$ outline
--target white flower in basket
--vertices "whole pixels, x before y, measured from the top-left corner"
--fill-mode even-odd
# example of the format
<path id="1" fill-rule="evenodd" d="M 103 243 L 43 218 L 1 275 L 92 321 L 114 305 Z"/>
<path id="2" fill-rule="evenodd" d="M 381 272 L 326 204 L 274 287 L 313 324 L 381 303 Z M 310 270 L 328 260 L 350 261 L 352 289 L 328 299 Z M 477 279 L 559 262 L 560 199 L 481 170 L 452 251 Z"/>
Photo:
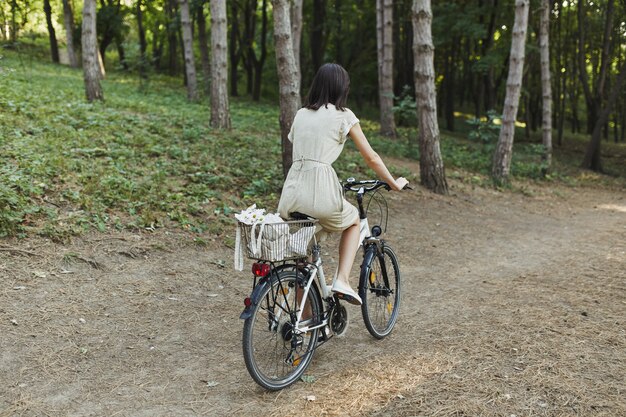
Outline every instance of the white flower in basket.
<path id="1" fill-rule="evenodd" d="M 244 235 L 248 240 L 244 242 L 241 235 L 241 225 L 237 227 L 234 264 L 236 270 L 243 271 L 243 255 L 246 250 L 249 257 L 274 262 L 283 260 L 292 257 L 307 256 L 308 245 L 316 230 L 315 226 L 302 227 L 294 233 L 290 234 L 290 224 L 286 222 L 276 213 L 266 213 L 265 209 L 258 209 L 255 204 L 235 215 L 236 219 L 250 231 Z"/>
<path id="2" fill-rule="evenodd" d="M 289 230 L 288 225 L 278 214 L 270 213 L 266 213 L 265 209 L 258 209 L 255 204 L 235 215 L 236 219 L 243 224 L 250 226 L 249 240 L 246 248 L 251 257 L 271 261 L 279 261 L 288 256 L 287 247 L 289 240 Z M 241 230 L 238 226 L 237 231 L 235 253 L 235 269 L 239 270 L 243 270 L 243 249 L 244 243 L 241 239 Z"/>

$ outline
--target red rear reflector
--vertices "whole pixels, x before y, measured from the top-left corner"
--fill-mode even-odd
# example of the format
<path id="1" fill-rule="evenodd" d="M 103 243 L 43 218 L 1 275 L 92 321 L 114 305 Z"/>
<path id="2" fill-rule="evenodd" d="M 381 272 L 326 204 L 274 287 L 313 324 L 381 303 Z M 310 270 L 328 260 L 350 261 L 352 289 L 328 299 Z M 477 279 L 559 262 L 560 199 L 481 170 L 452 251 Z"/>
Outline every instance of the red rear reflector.
<path id="1" fill-rule="evenodd" d="M 258 263 L 254 263 L 252 266 L 252 273 L 257 277 L 264 277 L 268 275 L 270 271 L 270 265 L 268 264 Z"/>
<path id="2" fill-rule="evenodd" d="M 252 302 L 250 298 L 248 297 L 244 299 L 244 305 L 247 307 L 251 306 Z"/>

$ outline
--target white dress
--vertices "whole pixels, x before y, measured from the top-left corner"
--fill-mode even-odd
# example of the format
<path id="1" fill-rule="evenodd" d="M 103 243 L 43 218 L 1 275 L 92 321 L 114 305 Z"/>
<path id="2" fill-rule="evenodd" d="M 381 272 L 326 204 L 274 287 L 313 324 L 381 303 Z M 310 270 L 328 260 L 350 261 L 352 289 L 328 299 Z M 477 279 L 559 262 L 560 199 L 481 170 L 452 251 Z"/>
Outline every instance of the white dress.
<path id="1" fill-rule="evenodd" d="M 331 164 L 338 158 L 342 151 L 350 129 L 359 121 L 351 110 L 339 111 L 332 103 L 315 111 L 303 108 L 297 112 L 288 138 L 293 144 L 293 163 L 284 184 L 278 208 L 280 216 L 288 220 L 290 212 L 299 212 L 317 218 L 324 231 L 333 232 L 343 231 L 358 220 L 358 210 L 344 198 L 341 184 Z"/>

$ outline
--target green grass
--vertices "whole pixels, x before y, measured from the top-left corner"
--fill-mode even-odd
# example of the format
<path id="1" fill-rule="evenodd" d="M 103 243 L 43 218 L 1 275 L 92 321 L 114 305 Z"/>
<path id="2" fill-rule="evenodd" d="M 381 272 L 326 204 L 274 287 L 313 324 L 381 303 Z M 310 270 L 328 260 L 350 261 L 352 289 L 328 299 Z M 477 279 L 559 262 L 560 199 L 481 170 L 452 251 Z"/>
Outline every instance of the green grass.
<path id="1" fill-rule="evenodd" d="M 0 48 L 0 236 L 22 236 L 34 233 L 60 240 L 93 228 L 98 230 L 164 227 L 179 227 L 195 232 L 220 233 L 232 220 L 232 211 L 254 203 L 270 208 L 275 207 L 282 182 L 277 104 L 257 103 L 242 99 L 231 99 L 232 130 L 220 131 L 209 127 L 209 108 L 206 102 L 190 104 L 180 80 L 152 74 L 149 83 L 141 83 L 136 75 L 111 72 L 103 82 L 105 102 L 92 104 L 85 102 L 82 71 L 46 63 L 25 45 L 20 52 Z M 490 150 L 465 138 L 443 134 L 441 147 L 446 165 L 486 176 L 490 167 Z M 390 140 L 379 137 L 377 123 L 363 119 L 362 124 L 375 149 L 385 156 L 417 157 L 416 150 L 407 143 L 417 134 L 415 129 L 401 129 L 399 139 Z M 520 144 L 514 150 L 513 175 L 537 177 L 539 159 L 533 144 Z M 374 175 L 365 166 L 353 145 L 349 145 L 336 165 L 339 177 Z M 571 179 L 570 161 L 558 159 L 558 174 Z M 394 173 L 416 179 L 407 169 L 393 168 Z M 618 153 L 623 163 L 625 151 L 622 145 Z"/>

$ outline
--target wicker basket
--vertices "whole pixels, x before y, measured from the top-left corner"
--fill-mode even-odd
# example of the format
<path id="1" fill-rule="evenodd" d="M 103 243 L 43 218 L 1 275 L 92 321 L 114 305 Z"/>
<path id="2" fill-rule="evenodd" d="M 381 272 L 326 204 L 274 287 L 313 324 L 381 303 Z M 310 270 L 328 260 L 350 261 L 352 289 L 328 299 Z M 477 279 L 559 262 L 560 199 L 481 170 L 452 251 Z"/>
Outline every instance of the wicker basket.
<path id="1" fill-rule="evenodd" d="M 265 261 L 274 262 L 301 258 L 305 257 L 310 253 L 309 244 L 314 235 L 315 231 L 316 221 L 308 220 L 299 220 L 277 223 L 263 223 L 250 225 L 238 222 L 238 233 L 240 237 L 239 249 L 241 253 L 245 253 L 248 258 Z"/>

